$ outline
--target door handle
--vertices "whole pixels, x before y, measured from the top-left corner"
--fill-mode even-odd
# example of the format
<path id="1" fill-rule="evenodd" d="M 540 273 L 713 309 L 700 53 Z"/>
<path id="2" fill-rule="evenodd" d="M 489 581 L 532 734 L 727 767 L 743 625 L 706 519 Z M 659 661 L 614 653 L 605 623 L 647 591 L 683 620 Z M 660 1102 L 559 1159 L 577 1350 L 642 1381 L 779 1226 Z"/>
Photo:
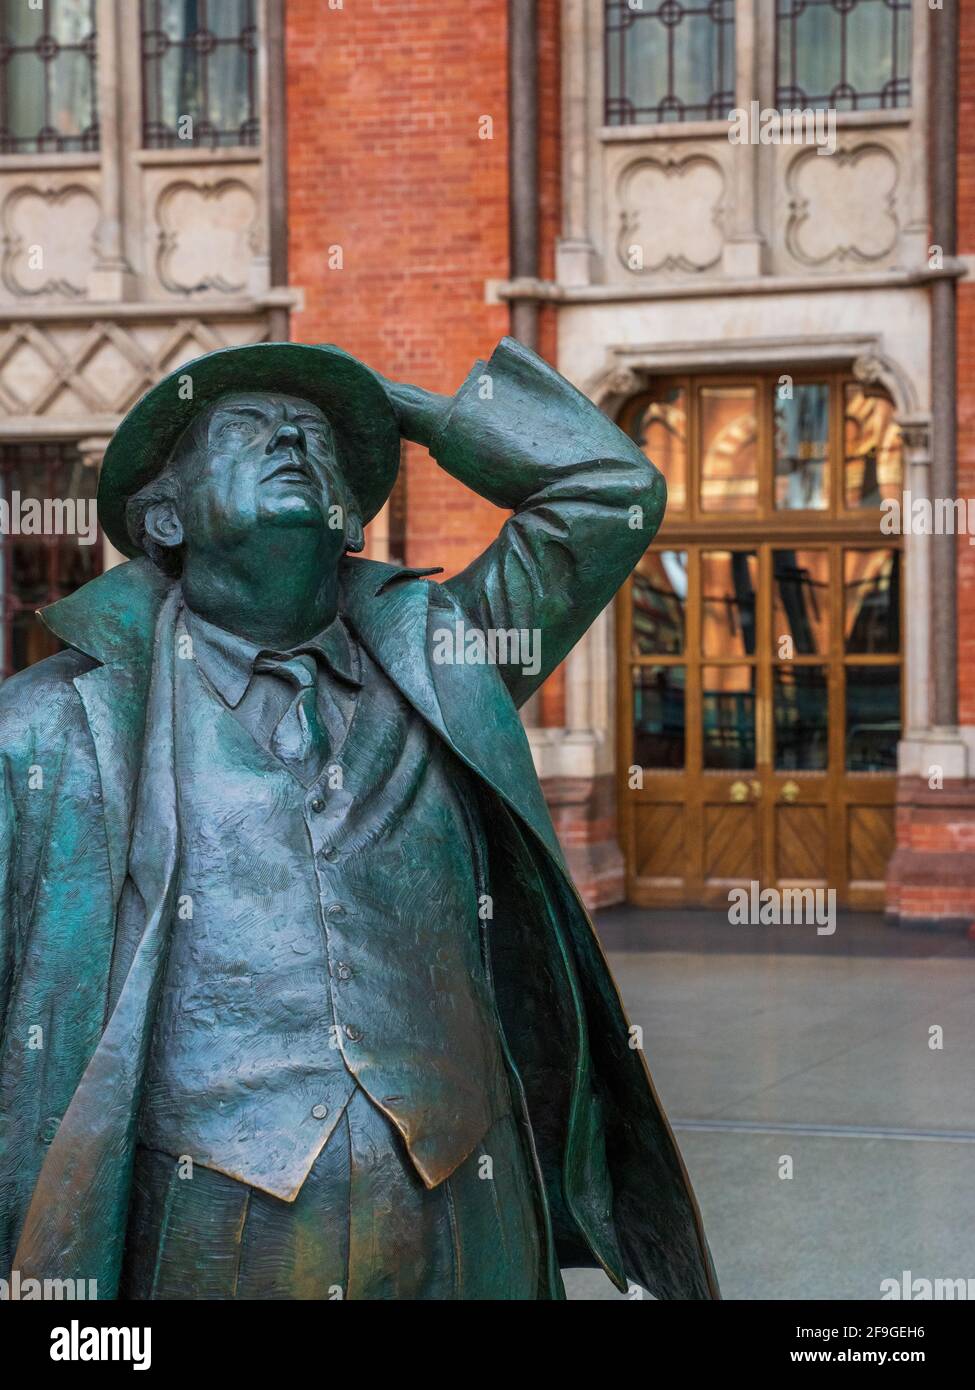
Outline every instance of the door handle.
<path id="1" fill-rule="evenodd" d="M 789 803 L 795 802 L 799 797 L 800 791 L 799 784 L 793 780 L 789 780 L 782 786 L 781 791 L 782 800 Z"/>
<path id="2" fill-rule="evenodd" d="M 740 803 L 746 801 L 748 797 L 749 791 L 747 783 L 741 780 L 737 780 L 730 785 L 729 792 L 729 796 L 732 801 Z"/>

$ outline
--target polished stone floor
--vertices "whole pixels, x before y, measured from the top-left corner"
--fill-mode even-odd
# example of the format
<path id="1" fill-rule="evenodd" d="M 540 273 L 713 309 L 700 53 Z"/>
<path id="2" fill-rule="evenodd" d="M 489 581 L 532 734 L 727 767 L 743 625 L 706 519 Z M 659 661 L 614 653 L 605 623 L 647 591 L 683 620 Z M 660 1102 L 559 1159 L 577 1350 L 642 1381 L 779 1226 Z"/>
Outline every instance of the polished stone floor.
<path id="1" fill-rule="evenodd" d="M 841 915 L 832 938 L 805 927 L 730 928 L 724 913 L 649 913 L 627 908 L 602 913 L 597 924 L 633 1022 L 642 1025 L 648 1062 L 694 1183 L 725 1298 L 877 1300 L 885 1278 L 970 1279 L 975 1292 L 975 944 L 959 934 L 905 932 L 870 914 Z M 622 1298 L 600 1272 L 571 1271 L 565 1278 L 572 1299 Z M 786 1155 L 792 1160 L 792 1179 L 779 1176 Z"/>

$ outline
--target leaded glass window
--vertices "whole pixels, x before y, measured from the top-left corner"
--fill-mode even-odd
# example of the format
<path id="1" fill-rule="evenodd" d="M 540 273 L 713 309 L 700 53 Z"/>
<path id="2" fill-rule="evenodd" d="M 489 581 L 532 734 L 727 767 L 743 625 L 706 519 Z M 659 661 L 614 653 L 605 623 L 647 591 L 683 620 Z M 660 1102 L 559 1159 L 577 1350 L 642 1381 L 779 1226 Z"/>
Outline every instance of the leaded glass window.
<path id="1" fill-rule="evenodd" d="M 32 8 L 23 0 L 0 0 L 0 154 L 92 151 L 98 149 L 95 0 L 46 0 L 42 8 Z"/>
<path id="2" fill-rule="evenodd" d="M 776 19 L 777 65 L 777 105 L 781 108 L 831 108 L 842 111 L 905 107 L 910 105 L 911 0 L 777 0 Z"/>
<path id="3" fill-rule="evenodd" d="M 605 30 L 606 90 L 606 124 L 610 125 L 726 119 L 734 104 L 735 52 L 734 0 L 607 0 Z"/>
<path id="4" fill-rule="evenodd" d="M 828 382 L 795 384 L 787 394 L 780 391 L 776 393 L 774 429 L 775 471 L 775 504 L 777 509 L 826 509 L 829 505 L 829 421 L 830 387 Z"/>
<path id="5" fill-rule="evenodd" d="M 255 0 L 142 0 L 143 143 L 146 148 L 193 146 L 219 147 L 258 144 L 260 137 L 257 66 L 258 36 Z"/>

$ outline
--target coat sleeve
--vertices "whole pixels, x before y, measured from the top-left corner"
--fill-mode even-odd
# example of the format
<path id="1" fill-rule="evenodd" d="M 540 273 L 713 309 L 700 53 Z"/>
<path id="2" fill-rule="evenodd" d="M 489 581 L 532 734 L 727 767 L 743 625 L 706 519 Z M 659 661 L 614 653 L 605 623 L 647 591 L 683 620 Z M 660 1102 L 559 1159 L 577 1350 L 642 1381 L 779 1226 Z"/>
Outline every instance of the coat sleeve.
<path id="1" fill-rule="evenodd" d="M 487 363 L 478 362 L 453 400 L 431 450 L 440 466 L 480 495 L 512 512 L 495 541 L 462 572 L 446 583 L 478 631 L 521 633 L 520 641 L 504 649 L 509 659 L 498 664 L 515 703 L 521 705 L 560 663 L 620 587 L 652 539 L 662 520 L 666 497 L 665 479 L 634 443 L 589 400 L 529 349 L 506 337 Z"/>

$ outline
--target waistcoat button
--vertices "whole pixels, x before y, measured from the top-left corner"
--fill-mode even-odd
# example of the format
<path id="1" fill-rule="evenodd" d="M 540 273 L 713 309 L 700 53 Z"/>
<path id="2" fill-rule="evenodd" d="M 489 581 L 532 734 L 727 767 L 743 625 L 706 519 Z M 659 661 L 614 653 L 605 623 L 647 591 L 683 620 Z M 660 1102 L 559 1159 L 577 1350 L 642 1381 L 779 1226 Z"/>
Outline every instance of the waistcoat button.
<path id="1" fill-rule="evenodd" d="M 326 910 L 326 915 L 330 917 L 340 917 L 345 915 L 346 910 L 343 904 L 339 903 L 331 903 Z"/>
<path id="2" fill-rule="evenodd" d="M 342 981 L 346 981 L 352 978 L 353 972 L 352 966 L 345 962 L 338 962 L 335 968 L 335 974 L 338 979 Z"/>
<path id="3" fill-rule="evenodd" d="M 362 1030 L 353 1025 L 346 1025 L 345 1030 L 346 1034 L 350 1041 L 356 1042 L 362 1039 L 363 1035 Z"/>
<path id="4" fill-rule="evenodd" d="M 39 1137 L 43 1143 L 48 1144 L 52 1142 L 60 1126 L 60 1118 L 56 1116 L 52 1116 L 45 1120 L 39 1132 Z"/>
<path id="5" fill-rule="evenodd" d="M 311 1113 L 314 1118 L 318 1120 L 324 1120 L 328 1114 L 328 1107 L 323 1104 L 316 1104 L 312 1109 Z"/>
<path id="6" fill-rule="evenodd" d="M 311 802 L 311 808 L 314 812 L 319 813 L 324 809 L 325 803 L 321 797 L 314 797 Z"/>
<path id="7" fill-rule="evenodd" d="M 328 847 L 323 852 L 324 859 L 330 862 L 336 861 L 339 857 L 339 850 L 334 847 Z"/>

